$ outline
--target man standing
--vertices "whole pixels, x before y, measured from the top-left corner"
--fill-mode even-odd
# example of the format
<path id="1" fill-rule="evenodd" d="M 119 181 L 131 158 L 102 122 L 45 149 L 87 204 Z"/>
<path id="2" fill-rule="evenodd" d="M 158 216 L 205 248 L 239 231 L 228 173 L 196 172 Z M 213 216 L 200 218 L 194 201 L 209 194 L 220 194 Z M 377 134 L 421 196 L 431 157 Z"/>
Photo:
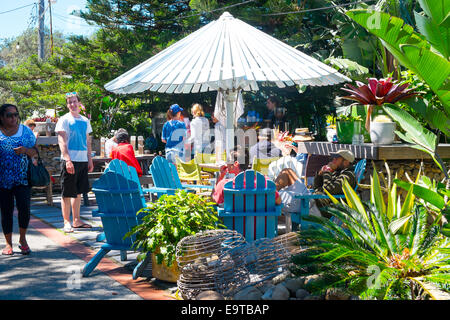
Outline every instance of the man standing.
<path id="1" fill-rule="evenodd" d="M 88 135 L 93 131 L 89 120 L 80 114 L 80 101 L 76 92 L 66 94 L 67 107 L 70 111 L 60 118 L 56 124 L 55 131 L 58 135 L 58 143 L 60 148 L 62 161 L 61 166 L 62 199 L 61 204 L 65 232 L 72 232 L 74 228 L 91 228 L 91 226 L 81 221 L 80 216 L 81 194 L 89 192 L 90 189 L 88 177 L 88 172 L 93 172 L 93 163 L 91 155 L 91 137 Z M 70 224 L 70 214 L 72 208 L 73 228 Z"/>
<path id="2" fill-rule="evenodd" d="M 357 183 L 353 165 L 355 158 L 352 152 L 348 150 L 341 150 L 331 154 L 332 159 L 330 163 L 322 167 L 320 171 L 316 175 L 314 179 L 314 194 L 325 194 L 323 190 L 326 189 L 331 194 L 343 194 L 343 183 L 345 178 L 353 189 Z M 331 199 L 316 199 L 316 203 L 319 209 L 329 205 L 331 203 Z M 324 214 L 330 218 L 329 214 Z M 321 211 L 322 215 L 325 213 Z"/>

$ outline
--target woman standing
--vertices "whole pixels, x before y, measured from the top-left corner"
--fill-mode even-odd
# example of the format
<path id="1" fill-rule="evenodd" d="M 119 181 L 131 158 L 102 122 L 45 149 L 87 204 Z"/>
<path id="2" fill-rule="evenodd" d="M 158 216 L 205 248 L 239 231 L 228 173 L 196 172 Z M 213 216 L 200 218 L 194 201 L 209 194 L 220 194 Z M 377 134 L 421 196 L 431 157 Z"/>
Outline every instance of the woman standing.
<path id="1" fill-rule="evenodd" d="M 189 143 L 193 143 L 193 150 L 194 154 L 199 153 L 203 153 L 205 149 L 210 145 L 210 139 L 209 122 L 207 118 L 205 118 L 203 109 L 200 104 L 194 104 L 191 110 L 191 112 L 194 118 L 191 123 L 191 135 L 188 141 Z"/>
<path id="2" fill-rule="evenodd" d="M 162 142 L 166 143 L 165 152 L 165 156 L 168 161 L 176 165 L 176 157 L 183 159 L 184 153 L 184 140 L 186 139 L 187 131 L 185 123 L 180 120 L 182 108 L 177 104 L 173 104 L 169 109 L 167 113 L 167 117 L 168 121 L 164 125 L 162 131 Z"/>
<path id="3" fill-rule="evenodd" d="M 29 157 L 33 157 L 38 152 L 35 148 L 36 139 L 30 128 L 19 123 L 19 114 L 18 109 L 15 105 L 7 104 L 3 104 L 0 108 L 0 200 L 1 220 L 3 231 L 6 241 L 6 246 L 2 251 L 2 255 L 13 255 L 12 244 L 14 200 L 15 199 L 18 212 L 19 232 L 19 248 L 22 254 L 29 254 L 31 251 L 26 240 L 26 233 L 30 218 L 30 210 L 31 192 L 27 177 Z"/>

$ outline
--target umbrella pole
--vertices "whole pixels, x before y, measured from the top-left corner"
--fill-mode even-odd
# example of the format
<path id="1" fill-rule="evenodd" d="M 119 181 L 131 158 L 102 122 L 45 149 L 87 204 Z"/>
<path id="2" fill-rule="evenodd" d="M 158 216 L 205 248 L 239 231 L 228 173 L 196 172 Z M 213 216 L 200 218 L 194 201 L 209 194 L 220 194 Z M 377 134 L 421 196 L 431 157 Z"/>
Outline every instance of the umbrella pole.
<path id="1" fill-rule="evenodd" d="M 226 111 L 226 150 L 227 162 L 232 162 L 231 152 L 234 148 L 234 108 L 237 98 L 237 92 L 239 92 L 235 90 L 231 91 L 227 90 L 223 92 L 223 96 L 225 101 Z"/>

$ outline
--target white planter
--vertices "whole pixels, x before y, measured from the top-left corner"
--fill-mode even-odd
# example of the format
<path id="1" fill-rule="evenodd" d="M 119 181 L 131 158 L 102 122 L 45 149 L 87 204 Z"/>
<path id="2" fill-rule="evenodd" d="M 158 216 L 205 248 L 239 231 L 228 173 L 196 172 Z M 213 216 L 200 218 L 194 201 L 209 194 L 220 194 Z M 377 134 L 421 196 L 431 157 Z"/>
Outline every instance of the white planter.
<path id="1" fill-rule="evenodd" d="M 393 143 L 395 137 L 395 133 L 394 133 L 396 125 L 396 123 L 394 122 L 371 122 L 370 125 L 370 135 L 371 141 L 373 144 L 380 145 L 389 145 Z"/>
<path id="2" fill-rule="evenodd" d="M 328 128 L 327 129 L 327 140 L 328 142 L 332 142 L 333 140 L 333 136 L 336 135 L 336 129 Z"/>

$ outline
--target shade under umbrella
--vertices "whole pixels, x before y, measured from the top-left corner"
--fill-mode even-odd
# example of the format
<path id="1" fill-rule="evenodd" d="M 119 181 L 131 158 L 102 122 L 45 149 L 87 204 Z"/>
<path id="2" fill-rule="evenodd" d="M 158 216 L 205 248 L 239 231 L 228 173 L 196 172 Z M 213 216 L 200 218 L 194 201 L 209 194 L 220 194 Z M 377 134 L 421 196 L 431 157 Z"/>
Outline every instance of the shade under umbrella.
<path id="1" fill-rule="evenodd" d="M 119 94 L 135 93 L 147 90 L 163 93 L 192 93 L 212 91 L 223 91 L 226 104 L 227 127 L 227 155 L 234 146 L 234 139 L 233 110 L 237 100 L 237 94 L 240 90 L 255 91 L 259 89 L 258 84 L 282 87 L 297 85 L 316 86 L 332 85 L 351 80 L 336 70 L 288 45 L 274 38 L 225 12 L 219 19 L 208 24 L 113 80 L 105 85 L 106 90 Z"/>

